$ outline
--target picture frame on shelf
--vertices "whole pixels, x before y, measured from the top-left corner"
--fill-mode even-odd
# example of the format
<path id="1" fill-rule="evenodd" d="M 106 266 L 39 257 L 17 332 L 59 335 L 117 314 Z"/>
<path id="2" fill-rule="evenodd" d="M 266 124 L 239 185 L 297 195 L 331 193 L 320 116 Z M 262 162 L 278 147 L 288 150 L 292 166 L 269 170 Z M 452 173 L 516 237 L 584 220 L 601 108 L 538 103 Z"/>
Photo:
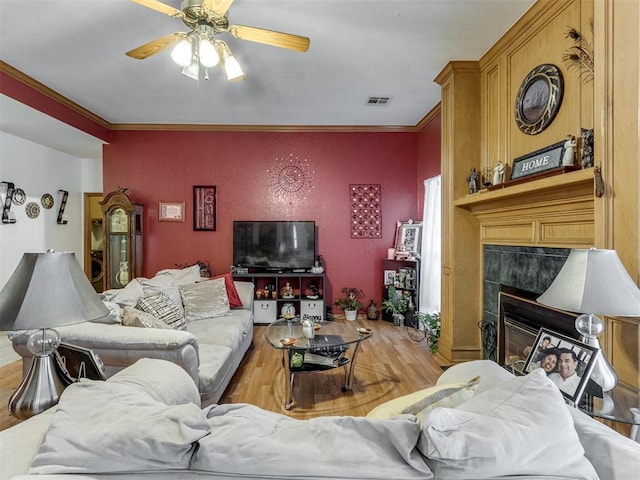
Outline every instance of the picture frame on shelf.
<path id="1" fill-rule="evenodd" d="M 55 353 L 57 362 L 57 367 L 61 373 L 66 383 L 70 384 L 79 381 L 80 378 L 86 378 L 92 380 L 107 380 L 102 361 L 89 349 L 61 342 Z"/>
<path id="2" fill-rule="evenodd" d="M 158 210 L 159 214 L 159 218 L 158 218 L 160 222 L 174 222 L 183 223 L 185 220 L 185 202 L 172 202 L 160 201 Z"/>
<path id="3" fill-rule="evenodd" d="M 393 285 L 395 281 L 396 271 L 394 270 L 384 270 L 384 285 Z"/>
<path id="4" fill-rule="evenodd" d="M 599 349 L 570 337 L 541 327 L 525 363 L 523 371 L 526 374 L 542 367 L 550 380 L 558 386 L 565 399 L 577 405 L 585 390 L 597 358 L 601 353 Z"/>
<path id="5" fill-rule="evenodd" d="M 193 187 L 194 209 L 193 227 L 194 231 L 215 231 L 217 219 L 216 210 L 217 205 L 216 190 L 216 186 L 210 186 L 198 185 Z"/>
<path id="6" fill-rule="evenodd" d="M 422 232 L 422 222 L 406 221 L 397 223 L 396 239 L 395 246 L 396 258 L 404 257 L 406 258 L 415 257 L 419 257 L 421 252 Z"/>

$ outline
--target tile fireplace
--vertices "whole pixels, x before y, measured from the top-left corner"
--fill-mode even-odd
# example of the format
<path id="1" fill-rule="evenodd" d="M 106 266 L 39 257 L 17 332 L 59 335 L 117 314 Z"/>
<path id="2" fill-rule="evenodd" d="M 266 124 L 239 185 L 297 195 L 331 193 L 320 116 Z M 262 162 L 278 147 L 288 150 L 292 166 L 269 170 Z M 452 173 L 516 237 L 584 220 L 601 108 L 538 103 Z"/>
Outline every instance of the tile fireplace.
<path id="1" fill-rule="evenodd" d="M 483 316 L 479 326 L 482 332 L 483 358 L 504 361 L 504 350 L 500 353 L 503 357 L 499 359 L 499 340 L 504 338 L 505 333 L 500 324 L 500 291 L 508 291 L 514 295 L 535 303 L 535 298 L 547 289 L 562 267 L 571 249 L 565 248 L 529 247 L 486 244 L 483 248 Z M 561 326 L 533 325 L 529 322 L 524 322 L 525 327 L 518 326 L 521 330 L 534 331 L 531 345 L 540 327 L 544 326 L 564 334 L 567 330 Z M 567 327 L 572 330 L 568 335 L 572 337 L 576 334 L 572 320 Z M 515 338 L 516 333 L 512 330 L 510 338 Z M 526 315 L 519 315 L 515 315 L 526 319 Z M 549 307 L 539 306 L 549 311 Z M 518 312 L 522 309 L 520 304 Z"/>

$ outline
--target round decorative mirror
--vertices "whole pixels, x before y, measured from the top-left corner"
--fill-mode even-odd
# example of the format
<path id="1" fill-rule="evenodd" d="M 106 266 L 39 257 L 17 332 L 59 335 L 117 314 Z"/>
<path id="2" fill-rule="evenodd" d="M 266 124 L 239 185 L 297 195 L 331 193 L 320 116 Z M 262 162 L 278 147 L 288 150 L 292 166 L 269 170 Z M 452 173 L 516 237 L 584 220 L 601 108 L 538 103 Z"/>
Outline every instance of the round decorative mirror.
<path id="1" fill-rule="evenodd" d="M 557 66 L 550 64 L 542 64 L 533 69 L 524 79 L 517 94 L 515 105 L 515 120 L 518 127 L 524 134 L 535 135 L 541 132 L 549 126 L 555 117 L 561 105 L 563 94 L 563 75 Z"/>

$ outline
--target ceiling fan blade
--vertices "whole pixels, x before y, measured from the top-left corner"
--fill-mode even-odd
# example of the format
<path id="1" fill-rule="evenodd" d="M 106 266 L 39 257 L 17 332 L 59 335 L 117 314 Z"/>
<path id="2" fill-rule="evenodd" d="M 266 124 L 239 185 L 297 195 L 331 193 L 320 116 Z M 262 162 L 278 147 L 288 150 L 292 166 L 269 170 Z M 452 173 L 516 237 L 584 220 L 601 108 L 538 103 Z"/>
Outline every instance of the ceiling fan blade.
<path id="1" fill-rule="evenodd" d="M 173 17 L 178 17 L 182 18 L 185 14 L 183 12 L 171 6 L 165 4 L 156 0 L 131 0 L 134 2 L 146 7 L 157 11 Z"/>
<path id="2" fill-rule="evenodd" d="M 310 43 L 310 39 L 306 37 L 254 27 L 239 25 L 230 25 L 228 28 L 229 33 L 235 37 L 241 39 L 293 50 L 303 52 L 308 50 Z"/>
<path id="3" fill-rule="evenodd" d="M 186 38 L 188 34 L 184 32 L 176 32 L 157 39 L 140 46 L 127 52 L 126 55 L 141 60 L 158 53 L 165 49 L 174 45 L 184 38 Z"/>
<path id="4" fill-rule="evenodd" d="M 203 7 L 207 8 L 207 9 L 212 11 L 221 16 L 225 15 L 230 7 L 234 0 L 203 0 Z"/>

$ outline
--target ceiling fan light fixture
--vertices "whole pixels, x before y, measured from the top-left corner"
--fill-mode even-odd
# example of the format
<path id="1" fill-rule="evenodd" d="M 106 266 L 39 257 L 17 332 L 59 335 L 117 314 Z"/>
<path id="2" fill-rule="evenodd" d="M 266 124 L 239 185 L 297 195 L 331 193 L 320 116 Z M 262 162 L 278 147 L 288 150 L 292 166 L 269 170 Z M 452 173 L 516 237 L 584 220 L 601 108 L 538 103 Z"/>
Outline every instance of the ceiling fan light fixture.
<path id="1" fill-rule="evenodd" d="M 245 75 L 238 61 L 232 54 L 226 43 L 221 41 L 217 41 L 216 44 L 219 54 L 222 59 L 221 62 L 221 66 L 225 73 L 229 81 L 237 80 L 241 80 L 245 78 Z"/>
<path id="2" fill-rule="evenodd" d="M 199 80 L 200 69 L 200 65 L 197 58 L 194 57 L 192 62 L 189 65 L 184 67 L 181 72 L 182 74 L 191 78 L 197 81 Z"/>
<path id="3" fill-rule="evenodd" d="M 245 75 L 240 65 L 233 55 L 225 59 L 225 71 L 228 80 L 232 81 L 233 80 L 240 80 L 245 78 Z"/>
<path id="4" fill-rule="evenodd" d="M 206 67 L 212 67 L 217 66 L 220 60 L 218 53 L 215 48 L 213 44 L 209 38 L 200 38 L 199 45 L 198 54 L 201 64 Z"/>
<path id="5" fill-rule="evenodd" d="M 188 67 L 192 62 L 192 47 L 190 39 L 187 38 L 182 40 L 173 48 L 171 53 L 171 57 L 175 63 L 183 67 Z"/>

